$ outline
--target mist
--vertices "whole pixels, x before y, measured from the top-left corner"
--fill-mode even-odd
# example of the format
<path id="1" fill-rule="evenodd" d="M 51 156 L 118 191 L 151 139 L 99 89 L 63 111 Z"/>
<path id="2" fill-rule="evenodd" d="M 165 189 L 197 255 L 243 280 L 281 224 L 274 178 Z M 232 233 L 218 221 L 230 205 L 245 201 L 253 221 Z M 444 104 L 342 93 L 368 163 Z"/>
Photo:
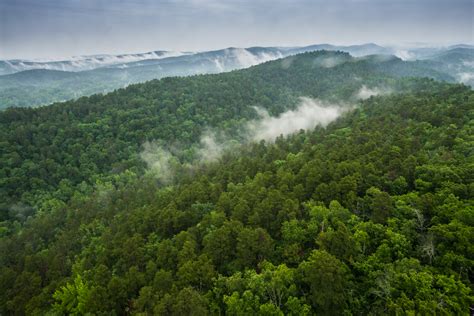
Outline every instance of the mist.
<path id="1" fill-rule="evenodd" d="M 182 167 L 192 169 L 202 164 L 218 161 L 221 156 L 227 151 L 238 148 L 240 145 L 263 140 L 270 143 L 280 136 L 286 136 L 297 133 L 301 130 L 311 130 L 318 126 L 325 127 L 336 119 L 343 113 L 353 108 L 350 104 L 337 104 L 306 97 L 300 97 L 298 105 L 293 109 L 284 112 L 277 116 L 271 116 L 264 108 L 253 107 L 259 117 L 244 124 L 242 132 L 234 138 L 218 130 L 207 129 L 202 133 L 199 143 L 194 146 L 194 160 L 190 163 L 182 163 Z M 177 156 L 181 156 L 184 151 L 190 149 L 183 146 L 175 146 L 171 148 L 164 147 L 158 142 L 145 142 L 140 157 L 146 164 L 148 173 L 164 184 L 172 183 L 176 168 L 180 164 Z"/>
<path id="2" fill-rule="evenodd" d="M 343 107 L 339 105 L 326 103 L 320 100 L 312 99 L 305 97 L 301 97 L 299 104 L 296 109 L 285 112 L 276 117 L 270 116 L 266 110 L 259 108 L 256 109 L 260 117 L 260 119 L 249 122 L 246 129 L 249 134 L 249 140 L 254 141 L 258 141 L 263 140 L 271 142 L 281 135 L 285 136 L 296 133 L 302 129 L 309 130 L 314 128 L 319 125 L 324 127 L 337 118 L 342 112 Z"/>
<path id="3" fill-rule="evenodd" d="M 364 100 L 369 98 L 373 96 L 386 95 L 392 93 L 391 89 L 387 88 L 377 87 L 368 87 L 364 84 L 355 95 L 356 99 Z"/>
<path id="4" fill-rule="evenodd" d="M 474 72 L 463 72 L 458 74 L 458 78 L 459 82 L 466 84 L 470 84 L 474 79 Z"/>
<path id="5" fill-rule="evenodd" d="M 328 68 L 332 68 L 337 66 L 347 61 L 347 58 L 342 56 L 331 57 L 327 57 L 321 56 L 323 57 L 316 58 L 313 65 L 317 67 Z"/>
<path id="6" fill-rule="evenodd" d="M 218 160 L 222 155 L 226 151 L 239 145 L 239 142 L 224 134 L 217 131 L 207 130 L 202 134 L 197 151 L 197 155 L 196 159 L 201 162 L 212 162 Z"/>
<path id="7" fill-rule="evenodd" d="M 172 163 L 176 160 L 170 150 L 166 149 L 157 142 L 147 142 L 142 145 L 143 149 L 140 154 L 140 158 L 146 163 L 148 173 L 152 175 L 163 183 L 167 184 L 171 182 L 173 178 Z"/>

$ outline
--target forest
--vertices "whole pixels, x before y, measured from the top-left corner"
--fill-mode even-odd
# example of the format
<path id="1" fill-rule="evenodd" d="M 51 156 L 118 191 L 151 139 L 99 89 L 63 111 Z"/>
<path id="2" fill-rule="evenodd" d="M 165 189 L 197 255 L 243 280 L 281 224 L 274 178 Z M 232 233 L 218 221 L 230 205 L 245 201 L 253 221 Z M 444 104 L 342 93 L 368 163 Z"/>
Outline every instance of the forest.
<path id="1" fill-rule="evenodd" d="M 423 78 L 420 72 L 396 59 L 382 59 L 376 56 L 355 59 L 346 53 L 321 51 L 302 54 L 227 73 L 167 78 L 134 85 L 116 91 L 34 109 L 10 108 L 0 114 L 1 147 L 0 314 L 11 315 L 406 315 L 468 315 L 474 303 L 473 287 L 474 239 L 474 93 L 471 87 L 441 82 L 443 74 L 432 72 L 433 79 Z M 345 112 L 326 127 L 319 126 L 270 141 L 243 142 L 240 132 L 248 121 L 258 118 L 257 105 L 275 116 L 295 108 L 301 96 L 348 104 Z M 154 142 L 173 151 L 173 180 L 165 183 L 151 173 L 140 155 L 146 142 Z M 210 162 L 198 160 L 199 140 L 209 128 L 221 131 L 240 144 Z M 363 86 L 382 89 L 389 92 L 362 99 L 355 97 Z M 339 60 L 333 68 L 320 65 L 329 58 Z"/>
<path id="2" fill-rule="evenodd" d="M 143 173 L 144 164 L 139 155 L 145 141 L 159 141 L 169 147 L 176 143 L 189 149 L 179 154 L 181 162 L 190 162 L 195 155 L 195 146 L 206 129 L 216 129 L 236 138 L 243 123 L 257 117 L 255 106 L 265 109 L 273 116 L 295 107 L 300 96 L 312 97 L 334 101 L 352 101 L 362 86 L 408 91 L 425 88 L 426 83 L 408 79 L 399 80 L 400 75 L 415 76 L 423 73 L 395 58 L 390 59 L 374 56 L 361 59 L 352 58 L 348 53 L 320 51 L 266 63 L 252 68 L 215 75 L 165 78 L 131 86 L 106 95 L 96 95 L 36 109 L 20 108 L 11 108 L 0 113 L 1 158 L 0 219 L 25 218 L 43 203 L 52 198 L 67 201 L 80 184 L 84 189 L 93 185 L 99 180 L 129 170 L 139 174 Z M 322 67 L 327 61 L 340 63 L 334 67 Z M 433 76 L 440 80 L 445 79 L 444 75 L 433 72 Z"/>

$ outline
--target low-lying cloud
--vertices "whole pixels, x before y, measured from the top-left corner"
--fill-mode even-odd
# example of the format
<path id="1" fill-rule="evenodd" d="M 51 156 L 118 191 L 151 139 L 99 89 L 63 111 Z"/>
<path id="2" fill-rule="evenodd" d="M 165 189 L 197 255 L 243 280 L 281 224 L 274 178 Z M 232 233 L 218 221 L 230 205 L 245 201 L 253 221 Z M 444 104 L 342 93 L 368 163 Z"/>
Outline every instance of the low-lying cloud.
<path id="1" fill-rule="evenodd" d="M 472 84 L 474 81 L 474 72 L 463 72 L 458 74 L 458 79 L 461 83 L 468 84 Z"/>
<path id="2" fill-rule="evenodd" d="M 244 48 L 229 48 L 224 50 L 224 55 L 213 59 L 212 60 L 215 65 L 217 71 L 220 72 L 227 71 L 235 69 L 245 68 L 253 66 L 269 61 L 278 59 L 284 57 L 282 53 L 277 51 L 273 52 L 256 52 L 254 53 Z"/>
<path id="3" fill-rule="evenodd" d="M 172 179 L 173 174 L 172 167 L 172 161 L 174 158 L 171 152 L 162 146 L 155 142 L 148 142 L 148 141 L 143 144 L 143 149 L 140 154 L 140 158 L 146 163 L 148 170 L 152 175 L 164 183 L 169 183 Z"/>
<path id="4" fill-rule="evenodd" d="M 345 111 L 351 108 L 350 106 L 325 102 L 320 100 L 302 97 L 297 107 L 287 111 L 277 116 L 272 116 L 264 109 L 255 107 L 259 118 L 248 122 L 243 126 L 243 130 L 239 136 L 233 138 L 218 131 L 206 130 L 202 135 L 199 143 L 194 146 L 195 154 L 194 161 L 188 167 L 195 165 L 216 161 L 221 157 L 223 153 L 243 143 L 257 142 L 263 140 L 267 142 L 273 142 L 278 136 L 287 136 L 298 132 L 301 130 L 310 130 L 318 126 L 326 127 L 330 123 L 335 120 Z M 175 156 L 184 150 L 175 147 L 171 150 L 167 149 L 156 142 L 146 142 L 140 155 L 141 159 L 145 162 L 148 168 L 148 172 L 158 179 L 161 183 L 167 184 L 172 181 L 178 160 Z M 239 141 L 235 140 L 238 137 Z"/>
<path id="5" fill-rule="evenodd" d="M 362 100 L 368 99 L 372 96 L 384 95 L 389 94 L 393 91 L 387 88 L 375 87 L 368 87 L 364 85 L 363 85 L 355 95 L 356 98 Z"/>
<path id="6" fill-rule="evenodd" d="M 0 69 L 0 75 L 35 69 L 39 69 L 65 71 L 71 71 L 75 72 L 95 69 L 102 67 L 109 67 L 126 68 L 128 67 L 127 63 L 138 62 L 146 60 L 151 60 L 162 59 L 172 57 L 176 57 L 189 54 L 188 53 L 169 51 L 152 52 L 133 54 L 111 55 L 74 56 L 67 59 L 59 59 L 21 60 L 5 60 L 3 61 L 7 67 L 4 69 Z"/>
<path id="7" fill-rule="evenodd" d="M 269 53 L 262 52 L 254 54 L 246 49 L 238 48 L 233 50 L 235 56 L 242 67 L 248 67 L 256 65 L 262 63 L 280 58 L 284 56 L 279 52 Z"/>
<path id="8" fill-rule="evenodd" d="M 328 68 L 332 68 L 337 66 L 347 61 L 347 58 L 344 56 L 331 56 L 329 57 L 323 56 L 315 59 L 313 65 L 317 67 Z"/>
<path id="9" fill-rule="evenodd" d="M 226 150 L 228 150 L 240 144 L 241 143 L 221 133 L 210 131 L 212 130 L 207 130 L 201 136 L 197 151 L 196 159 L 201 162 L 210 162 L 218 160 Z"/>
<path id="10" fill-rule="evenodd" d="M 342 107 L 338 105 L 328 104 L 318 100 L 302 97 L 297 108 L 283 113 L 276 117 L 271 116 L 263 109 L 257 109 L 260 119 L 249 122 L 247 128 L 250 136 L 249 139 L 253 141 L 257 141 L 261 140 L 272 141 L 281 135 L 286 136 L 297 132 L 302 129 L 307 130 L 312 129 L 319 125 L 326 126 L 337 118 L 342 112 Z"/>
<path id="11" fill-rule="evenodd" d="M 395 49 L 394 55 L 405 61 L 410 60 L 412 60 L 416 58 L 416 55 L 412 52 L 411 52 L 407 49 L 397 49 L 396 51 Z"/>

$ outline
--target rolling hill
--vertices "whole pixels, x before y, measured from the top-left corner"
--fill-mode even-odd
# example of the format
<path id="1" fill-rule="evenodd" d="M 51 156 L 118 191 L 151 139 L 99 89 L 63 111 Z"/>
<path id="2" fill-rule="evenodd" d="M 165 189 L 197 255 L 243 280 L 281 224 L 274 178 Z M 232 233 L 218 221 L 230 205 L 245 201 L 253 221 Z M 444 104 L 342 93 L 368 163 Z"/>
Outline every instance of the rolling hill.
<path id="1" fill-rule="evenodd" d="M 472 289 L 473 280 L 474 208 L 472 179 L 474 92 L 469 86 L 444 83 L 425 78 L 406 78 L 430 71 L 441 80 L 445 76 L 426 65 L 378 55 L 356 58 L 342 52 L 315 51 L 227 73 L 155 80 L 109 93 L 33 109 L 8 109 L 0 113 L 2 221 L 0 232 L 0 314 L 191 315 L 292 315 L 467 314 L 474 301 Z M 303 131 L 288 123 L 297 120 L 296 127 L 311 116 L 316 120 Z M 272 138 L 262 137 L 269 128 L 277 128 Z M 218 154 L 211 157 L 202 155 L 205 148 Z"/>

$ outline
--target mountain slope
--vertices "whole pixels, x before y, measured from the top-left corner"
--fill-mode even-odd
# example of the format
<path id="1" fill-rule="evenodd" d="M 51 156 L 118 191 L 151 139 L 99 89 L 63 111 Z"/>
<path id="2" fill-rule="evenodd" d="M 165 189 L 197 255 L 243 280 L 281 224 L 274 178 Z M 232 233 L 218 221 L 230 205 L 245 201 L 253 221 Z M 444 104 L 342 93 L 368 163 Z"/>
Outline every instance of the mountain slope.
<path id="1" fill-rule="evenodd" d="M 430 57 L 429 59 L 439 63 L 438 70 L 442 72 L 449 73 L 458 80 L 458 81 L 471 86 L 474 86 L 474 49 L 465 47 L 452 48 L 453 49 L 436 54 Z"/>
<path id="2" fill-rule="evenodd" d="M 144 164 L 139 155 L 145 142 L 154 141 L 171 147 L 175 144 L 188 149 L 177 158 L 183 163 L 190 162 L 198 153 L 198 146 L 204 133 L 210 129 L 219 130 L 238 140 L 239 132 L 248 121 L 259 118 L 255 106 L 265 109 L 273 116 L 296 107 L 300 96 L 353 103 L 362 88 L 372 88 L 376 92 L 421 90 L 433 84 L 429 81 L 405 81 L 392 76 L 394 72 L 399 76 L 425 74 L 424 70 L 419 71 L 409 63 L 393 58 L 388 59 L 375 56 L 357 59 L 345 53 L 319 51 L 270 62 L 244 70 L 216 75 L 197 76 L 184 78 L 167 78 L 129 87 L 103 96 L 99 95 L 37 109 L 10 109 L 0 113 L 0 133 L 2 141 L 1 161 L 3 175 L 1 180 L 1 216 L 5 218 L 18 216 L 14 210 L 17 205 L 38 207 L 51 198 L 67 200 L 79 185 L 89 186 L 102 177 L 109 177 L 130 168 L 139 174 L 144 171 Z M 432 73 L 442 79 L 444 75 Z M 60 186 L 68 189 L 57 191 Z"/>
<path id="3" fill-rule="evenodd" d="M 93 192 L 78 189 L 69 203 L 51 199 L 46 208 L 17 232 L 0 240 L 0 287 L 0 312 L 34 314 L 55 313 L 204 315 L 209 314 L 292 314 L 296 315 L 329 314 L 465 314 L 474 302 L 472 292 L 473 240 L 472 144 L 474 93 L 470 88 L 424 80 L 412 92 L 370 98 L 325 129 L 321 128 L 285 139 L 279 137 L 274 144 L 250 144 L 239 152 L 226 154 L 216 163 L 198 168 L 171 187 L 162 187 L 152 178 L 137 177 L 129 171 L 108 182 L 98 182 Z M 277 72 L 276 62 L 230 74 L 183 79 L 187 87 L 199 87 L 199 81 L 211 80 L 216 91 L 220 82 L 240 87 L 247 71 L 268 81 Z M 98 103 L 86 108 L 76 102 L 37 110 L 10 111 L 8 116 L 25 121 L 57 111 L 79 115 L 81 111 L 101 111 Z M 299 64 L 308 65 L 319 53 L 300 55 L 286 71 L 301 74 Z M 85 140 L 116 132 L 97 127 L 81 136 Z M 315 70 L 302 75 L 300 91 L 308 89 L 305 84 Z M 102 98 L 110 104 L 119 103 L 118 92 Z M 154 84 L 180 86 L 180 79 L 168 79 Z M 133 86 L 121 92 L 146 89 L 147 85 Z M 229 99 L 222 94 L 218 100 L 227 106 Z M 182 99 L 182 92 L 164 89 Z M 93 124 L 91 115 L 87 124 Z"/>

